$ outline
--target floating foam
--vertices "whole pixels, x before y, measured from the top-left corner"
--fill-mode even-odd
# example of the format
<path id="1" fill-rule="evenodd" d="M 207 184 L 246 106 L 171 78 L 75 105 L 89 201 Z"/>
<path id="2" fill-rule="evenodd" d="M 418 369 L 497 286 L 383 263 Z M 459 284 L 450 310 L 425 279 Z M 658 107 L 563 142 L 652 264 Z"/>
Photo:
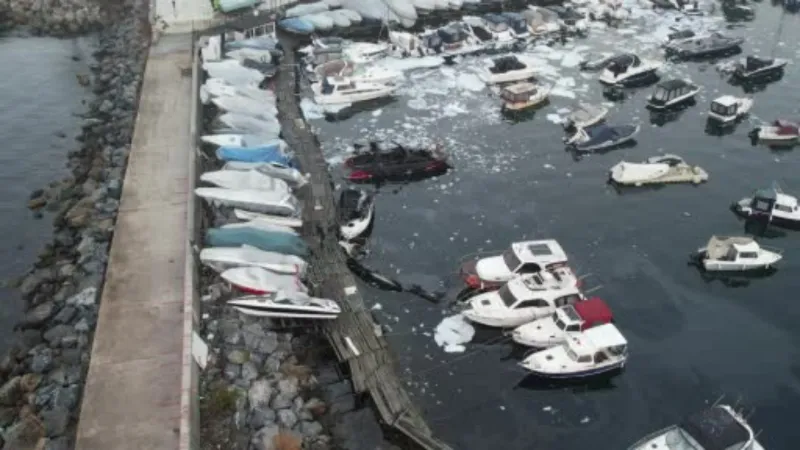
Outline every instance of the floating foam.
<path id="1" fill-rule="evenodd" d="M 435 330 L 434 339 L 438 346 L 443 348 L 446 353 L 459 353 L 463 352 L 467 349 L 463 344 L 470 342 L 474 336 L 476 330 L 466 320 L 462 314 L 456 314 L 456 315 L 445 317 L 437 326 Z"/>

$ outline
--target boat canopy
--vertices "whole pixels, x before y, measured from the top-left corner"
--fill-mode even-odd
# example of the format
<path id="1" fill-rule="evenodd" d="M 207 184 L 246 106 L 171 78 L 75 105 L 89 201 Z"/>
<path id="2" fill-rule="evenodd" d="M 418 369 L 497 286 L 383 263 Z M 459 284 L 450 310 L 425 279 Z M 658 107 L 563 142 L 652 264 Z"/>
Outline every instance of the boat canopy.
<path id="1" fill-rule="evenodd" d="M 601 299 L 598 297 L 592 297 L 592 298 L 576 303 L 572 306 L 581 320 L 584 322 L 584 327 L 589 328 L 596 324 L 607 323 L 613 321 L 613 315 L 611 310 L 607 304 Z"/>
<path id="2" fill-rule="evenodd" d="M 751 439 L 751 431 L 746 428 L 727 410 L 718 405 L 709 409 L 693 414 L 686 418 L 679 426 L 684 430 L 705 450 L 724 450 L 735 448 L 735 444 L 743 444 Z"/>
<path id="3" fill-rule="evenodd" d="M 750 247 L 752 243 L 755 247 L 756 252 L 758 249 L 757 245 L 753 239 L 749 237 L 714 236 L 712 236 L 706 247 L 706 252 L 709 259 L 719 260 L 727 258 L 730 256 L 731 251 L 737 251 L 745 247 Z"/>

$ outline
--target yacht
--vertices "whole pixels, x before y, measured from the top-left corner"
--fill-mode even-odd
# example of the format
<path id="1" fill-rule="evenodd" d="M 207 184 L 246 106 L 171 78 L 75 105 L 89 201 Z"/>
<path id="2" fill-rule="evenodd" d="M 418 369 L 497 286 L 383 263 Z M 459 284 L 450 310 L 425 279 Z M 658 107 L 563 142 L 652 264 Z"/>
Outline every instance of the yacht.
<path id="1" fill-rule="evenodd" d="M 568 276 L 577 283 L 576 279 L 567 265 L 568 258 L 564 250 L 556 240 L 533 240 L 512 243 L 504 252 L 496 254 L 483 254 L 481 258 L 474 258 L 466 257 L 460 268 L 460 274 L 466 285 L 473 289 L 495 289 L 519 275 L 535 273 L 544 270 L 552 271 L 556 276 Z"/>
<path id="2" fill-rule="evenodd" d="M 656 72 L 662 67 L 662 63 L 656 61 L 644 60 L 633 54 L 622 54 L 614 57 L 604 69 L 598 79 L 602 83 L 608 85 L 617 85 L 626 87 L 640 84 L 655 78 Z"/>
<path id="3" fill-rule="evenodd" d="M 394 93 L 397 87 L 393 85 L 377 83 L 358 82 L 346 77 L 325 77 L 321 83 L 314 83 L 312 87 L 315 103 L 322 105 L 333 105 L 337 104 L 344 105 L 367 101 L 390 96 Z"/>

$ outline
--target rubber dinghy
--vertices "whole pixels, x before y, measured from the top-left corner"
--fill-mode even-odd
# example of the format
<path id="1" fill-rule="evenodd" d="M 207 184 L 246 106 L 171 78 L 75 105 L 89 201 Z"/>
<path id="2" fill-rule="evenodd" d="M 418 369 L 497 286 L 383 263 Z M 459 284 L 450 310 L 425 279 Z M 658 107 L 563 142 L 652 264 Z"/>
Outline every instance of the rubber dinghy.
<path id="1" fill-rule="evenodd" d="M 262 190 L 276 192 L 283 194 L 290 194 L 291 190 L 286 181 L 265 174 L 257 170 L 242 171 L 222 170 L 203 173 L 199 179 L 204 182 L 211 183 L 221 188 L 234 189 Z"/>
<path id="2" fill-rule="evenodd" d="M 219 116 L 219 121 L 224 125 L 232 129 L 248 133 L 257 134 L 273 135 L 277 137 L 280 133 L 281 127 L 279 123 L 275 118 L 267 119 L 260 119 L 240 113 L 226 113 Z"/>
<path id="3" fill-rule="evenodd" d="M 261 250 L 274 252 L 303 257 L 307 255 L 308 251 L 308 247 L 304 241 L 298 236 L 284 233 L 270 232 L 248 227 L 239 227 L 237 228 L 211 228 L 206 231 L 206 244 L 213 247 L 240 247 L 244 245 L 252 246 Z"/>
<path id="4" fill-rule="evenodd" d="M 286 166 L 292 166 L 292 158 L 283 153 L 277 144 L 272 146 L 256 147 L 252 148 L 244 147 L 219 147 L 216 151 L 216 157 L 222 161 L 234 161 L 256 163 L 277 163 Z"/>
<path id="5" fill-rule="evenodd" d="M 282 140 L 268 135 L 250 134 L 212 134 L 201 136 L 201 141 L 204 143 L 221 147 L 231 147 L 235 148 L 260 147 L 278 145 L 284 153 L 288 148 L 287 144 Z"/>
<path id="6" fill-rule="evenodd" d="M 220 204 L 227 206 L 261 213 L 291 216 L 296 215 L 299 210 L 299 205 L 297 200 L 293 195 L 259 190 L 230 189 L 220 188 L 195 188 L 195 194 L 216 205 Z"/>
<path id="7" fill-rule="evenodd" d="M 272 91 L 260 89 L 255 86 L 235 86 L 220 78 L 209 78 L 200 88 L 200 99 L 203 104 L 208 104 L 213 97 L 224 96 L 237 96 L 249 98 L 264 104 L 275 105 L 276 101 L 275 95 Z"/>
<path id="8" fill-rule="evenodd" d="M 262 268 L 277 273 L 303 275 L 307 269 L 307 263 L 304 259 L 294 255 L 287 255 L 275 252 L 265 251 L 247 245 L 239 247 L 211 247 L 201 250 L 199 257 L 203 264 L 218 272 L 223 272 L 231 268 L 246 266 Z"/>
<path id="9" fill-rule="evenodd" d="M 226 60 L 207 62 L 203 63 L 203 69 L 208 73 L 209 77 L 223 79 L 229 84 L 235 86 L 256 86 L 264 80 L 265 76 L 260 71 L 250 68 L 245 67 L 238 61 L 234 59 L 224 59 Z"/>
<path id="10" fill-rule="evenodd" d="M 246 97 L 242 96 L 225 96 L 212 97 L 211 102 L 221 110 L 226 112 L 242 114 L 269 121 L 274 120 L 277 115 L 277 110 L 274 105 Z"/>
<path id="11" fill-rule="evenodd" d="M 311 297 L 306 294 L 298 292 L 290 293 L 279 292 L 258 296 L 243 296 L 231 300 L 227 303 L 243 314 L 262 317 L 305 319 L 328 320 L 335 319 L 340 314 L 341 310 L 339 306 L 335 301 L 328 299 Z"/>
<path id="12" fill-rule="evenodd" d="M 232 161 L 227 163 L 223 166 L 223 170 L 235 170 L 240 171 L 253 170 L 257 170 L 267 175 L 285 180 L 296 188 L 308 183 L 308 178 L 294 168 L 274 162 L 266 163 L 257 163 Z"/>
<path id="13" fill-rule="evenodd" d="M 220 275 L 223 279 L 245 292 L 259 295 L 274 292 L 289 292 L 287 293 L 299 292 L 306 293 L 308 289 L 296 275 L 279 274 L 257 267 L 239 267 L 225 270 Z"/>

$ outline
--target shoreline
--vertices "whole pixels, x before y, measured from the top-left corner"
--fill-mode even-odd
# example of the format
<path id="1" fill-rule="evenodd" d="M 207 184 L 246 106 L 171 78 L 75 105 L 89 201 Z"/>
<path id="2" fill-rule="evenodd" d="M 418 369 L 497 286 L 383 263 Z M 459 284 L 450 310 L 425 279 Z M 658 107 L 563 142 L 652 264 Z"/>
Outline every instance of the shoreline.
<path id="1" fill-rule="evenodd" d="M 55 12 L 44 16 L 31 9 L 32 2 L 9 1 L 11 23 L 33 34 L 61 38 L 97 32 L 98 37 L 89 76 L 78 77 L 92 92 L 78 137 L 79 149 L 69 152 L 67 162 L 70 176 L 35 191 L 27 204 L 34 212 L 44 209 L 54 212 L 52 238 L 40 253 L 37 261 L 20 279 L 18 288 L 25 304 L 23 314 L 13 334 L 11 347 L 0 363 L 0 405 L 3 448 L 24 450 L 42 444 L 48 449 L 68 449 L 74 447 L 74 437 L 92 345 L 100 292 L 103 286 L 110 242 L 113 234 L 137 107 L 145 60 L 150 39 L 148 16 L 149 4 L 130 1 L 118 6 L 120 14 L 105 14 L 98 5 L 75 0 L 59 3 Z"/>

